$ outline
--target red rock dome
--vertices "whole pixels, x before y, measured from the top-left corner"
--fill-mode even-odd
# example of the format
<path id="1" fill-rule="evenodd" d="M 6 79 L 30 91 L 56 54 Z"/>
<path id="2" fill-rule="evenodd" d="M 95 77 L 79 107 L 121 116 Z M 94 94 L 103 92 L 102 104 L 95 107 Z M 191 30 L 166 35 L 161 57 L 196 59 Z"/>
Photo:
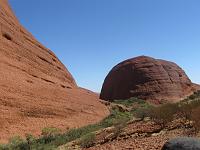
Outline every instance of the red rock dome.
<path id="1" fill-rule="evenodd" d="M 171 101 L 176 101 L 181 99 L 193 93 L 196 89 L 194 85 L 187 76 L 185 72 L 175 63 L 163 60 L 156 59 L 149 57 L 144 56 L 140 56 L 135 58 L 129 59 L 120 63 L 113 68 L 107 76 L 103 84 L 100 96 L 101 99 L 108 100 L 127 99 L 131 97 L 136 97 L 154 102 L 155 103 L 159 103 L 164 100 Z"/>

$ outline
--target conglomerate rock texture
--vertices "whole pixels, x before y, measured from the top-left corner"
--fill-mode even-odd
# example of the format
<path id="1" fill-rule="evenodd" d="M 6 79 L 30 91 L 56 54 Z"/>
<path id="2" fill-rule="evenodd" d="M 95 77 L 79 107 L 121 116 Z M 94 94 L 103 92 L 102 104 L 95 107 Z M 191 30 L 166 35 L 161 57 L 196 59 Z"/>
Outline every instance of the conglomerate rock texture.
<path id="1" fill-rule="evenodd" d="M 140 56 L 135 58 L 129 59 L 120 63 L 113 68 L 107 76 L 105 80 L 101 91 L 100 98 L 104 100 L 108 100 L 110 101 L 120 99 L 127 99 L 131 97 L 137 97 L 143 99 L 148 100 L 156 104 L 163 103 L 169 101 L 175 102 L 180 100 L 191 94 L 199 88 L 199 86 L 192 83 L 183 70 L 175 63 L 163 60 L 155 59 L 150 57 L 144 56 Z"/>
<path id="2" fill-rule="evenodd" d="M 45 127 L 56 127 L 64 129 L 73 127 L 77 127 L 96 122 L 107 116 L 109 112 L 106 107 L 99 102 L 98 95 L 90 91 L 78 87 L 75 82 L 72 76 L 62 63 L 58 59 L 53 52 L 43 46 L 25 29 L 19 23 L 12 11 L 7 1 L 8 0 L 0 0 L 0 123 L 0 142 L 6 142 L 9 137 L 16 135 L 20 135 L 22 136 L 26 133 L 31 133 L 38 136 L 41 132 L 41 129 Z"/>

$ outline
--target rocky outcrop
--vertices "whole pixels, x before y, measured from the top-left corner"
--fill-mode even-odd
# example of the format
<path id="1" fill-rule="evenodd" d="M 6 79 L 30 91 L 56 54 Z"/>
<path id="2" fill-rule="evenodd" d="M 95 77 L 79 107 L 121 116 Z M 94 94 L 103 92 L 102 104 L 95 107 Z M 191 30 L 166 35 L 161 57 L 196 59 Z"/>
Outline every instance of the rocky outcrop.
<path id="1" fill-rule="evenodd" d="M 182 69 L 177 65 L 175 63 L 163 60 L 156 59 L 149 57 L 145 56 L 142 56 L 130 59 L 129 59 L 120 63 L 113 68 L 107 76 L 105 80 L 101 91 L 100 98 L 104 100 L 109 100 L 111 101 L 117 99 L 127 99 L 131 97 L 136 97 L 147 100 L 151 101 L 158 104 L 167 101 L 176 101 L 182 99 L 191 94 L 196 90 L 198 86 L 193 84 Z"/>
<path id="2" fill-rule="evenodd" d="M 100 103 L 97 95 L 90 91 L 80 88 L 76 85 L 75 81 L 70 73 L 54 54 L 53 52 L 46 48 L 41 44 L 25 29 L 19 23 L 8 4 L 7 0 L 0 0 L 0 123 L 0 142 L 5 140 L 14 135 L 23 135 L 26 133 L 31 133 L 36 135 L 40 134 L 41 128 L 52 126 L 66 129 L 66 128 L 82 126 L 87 124 L 96 122 L 100 120 L 108 114 L 108 111 L 104 105 Z"/>

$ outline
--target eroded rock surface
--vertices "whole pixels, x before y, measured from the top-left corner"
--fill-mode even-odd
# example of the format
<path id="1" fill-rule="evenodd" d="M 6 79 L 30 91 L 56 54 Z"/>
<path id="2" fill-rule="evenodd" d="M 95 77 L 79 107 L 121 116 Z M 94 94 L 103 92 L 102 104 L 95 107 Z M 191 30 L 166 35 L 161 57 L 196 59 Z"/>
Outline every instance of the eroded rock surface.
<path id="1" fill-rule="evenodd" d="M 108 111 L 104 105 L 100 103 L 97 95 L 90 91 L 80 88 L 76 85 L 75 81 L 70 73 L 54 54 L 54 53 L 42 45 L 25 29 L 19 23 L 12 11 L 7 1 L 8 0 L 0 0 L 0 123 L 0 142 L 5 142 L 10 137 L 16 135 L 23 135 L 26 133 L 31 133 L 36 135 L 40 134 L 42 128 L 51 126 L 64 129 L 68 128 L 81 126 L 99 121 L 107 115 Z"/>
<path id="2" fill-rule="evenodd" d="M 127 99 L 131 97 L 136 97 L 148 100 L 154 103 L 161 103 L 167 101 L 176 101 L 186 97 L 196 91 L 199 86 L 193 84 L 182 69 L 175 63 L 163 60 L 156 59 L 149 57 L 145 56 L 142 56 L 130 59 L 129 59 L 120 63 L 113 68 L 107 76 L 105 80 L 101 91 L 100 98 L 105 100 L 109 100 L 111 101 L 117 99 Z"/>

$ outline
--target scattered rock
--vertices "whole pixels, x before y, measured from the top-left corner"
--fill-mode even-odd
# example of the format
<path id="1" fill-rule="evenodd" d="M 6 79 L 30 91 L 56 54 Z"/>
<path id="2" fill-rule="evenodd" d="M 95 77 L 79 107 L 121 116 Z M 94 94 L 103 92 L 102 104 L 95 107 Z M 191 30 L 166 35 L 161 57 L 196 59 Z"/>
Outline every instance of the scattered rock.
<path id="1" fill-rule="evenodd" d="M 166 132 L 166 130 L 163 130 L 158 133 L 154 133 L 150 136 L 155 136 L 164 135 Z"/>
<path id="2" fill-rule="evenodd" d="M 147 122 L 151 120 L 151 118 L 149 117 L 145 117 L 144 120 L 145 121 Z"/>

